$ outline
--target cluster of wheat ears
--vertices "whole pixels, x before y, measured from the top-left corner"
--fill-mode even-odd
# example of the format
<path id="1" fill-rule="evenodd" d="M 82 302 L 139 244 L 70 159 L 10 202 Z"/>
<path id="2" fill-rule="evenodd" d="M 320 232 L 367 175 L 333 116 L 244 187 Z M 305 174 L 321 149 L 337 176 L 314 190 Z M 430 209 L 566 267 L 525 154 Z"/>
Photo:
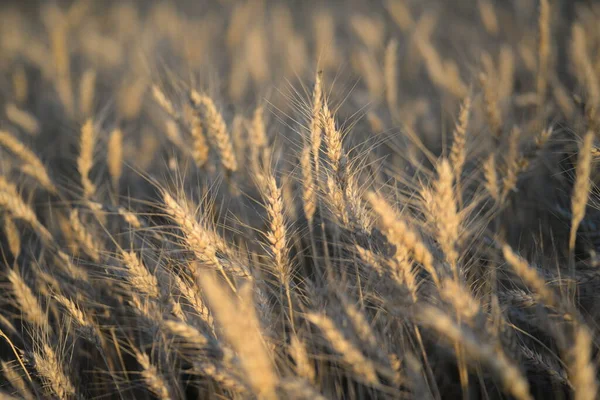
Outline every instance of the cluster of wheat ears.
<path id="1" fill-rule="evenodd" d="M 82 0 L 1 6 L 0 15 L 0 398 L 118 399 L 143 398 L 329 399 L 340 398 L 482 399 L 597 398 L 600 339 L 600 224 L 596 138 L 600 133 L 600 6 L 559 0 L 517 0 L 290 2 L 263 0 L 187 2 L 111 2 Z"/>

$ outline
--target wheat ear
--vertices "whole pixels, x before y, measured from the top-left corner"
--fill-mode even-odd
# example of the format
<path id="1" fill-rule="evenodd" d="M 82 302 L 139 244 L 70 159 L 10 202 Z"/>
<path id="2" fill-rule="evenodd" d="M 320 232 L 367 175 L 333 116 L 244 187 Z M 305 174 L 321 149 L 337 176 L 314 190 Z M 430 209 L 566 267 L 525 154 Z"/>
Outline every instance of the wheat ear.
<path id="1" fill-rule="evenodd" d="M 46 384 L 59 399 L 68 399 L 75 395 L 76 390 L 74 386 L 63 368 L 64 363 L 59 359 L 55 352 L 48 343 L 44 342 L 41 346 L 40 351 L 35 351 L 34 356 L 35 367 Z"/>
<path id="2" fill-rule="evenodd" d="M 433 264 L 434 260 L 432 255 L 427 247 L 414 231 L 403 221 L 397 217 L 396 211 L 380 196 L 373 192 L 367 193 L 367 198 L 373 209 L 380 218 L 380 223 L 387 237 L 396 247 L 396 252 L 400 249 L 406 249 L 412 252 L 414 259 L 422 265 L 425 270 L 429 273 L 436 284 L 440 288 L 439 276 Z"/>
<path id="3" fill-rule="evenodd" d="M 245 373 L 245 379 L 258 397 L 262 399 L 277 399 L 276 388 L 278 379 L 273 367 L 270 355 L 264 345 L 259 323 L 252 299 L 252 286 L 249 282 L 239 290 L 240 301 L 236 301 L 218 281 L 211 274 L 204 274 L 200 278 L 205 295 L 225 338 L 237 352 L 241 366 Z"/>
<path id="4" fill-rule="evenodd" d="M 593 338 L 588 328 L 582 325 L 578 325 L 575 329 L 575 335 L 574 342 L 570 356 L 569 369 L 569 375 L 574 387 L 574 400 L 590 400 L 597 399 L 598 387 L 596 376 L 596 369 L 592 360 L 591 356 L 593 345 Z"/>
<path id="5" fill-rule="evenodd" d="M 222 115 L 217 109 L 212 99 L 206 95 L 201 94 L 194 90 L 192 90 L 190 97 L 192 103 L 194 107 L 202 107 L 204 114 L 204 120 L 208 133 L 209 139 L 218 151 L 223 167 L 227 170 L 233 172 L 237 170 L 238 166 L 233 147 L 225 122 Z"/>
<path id="6" fill-rule="evenodd" d="M 47 190 L 52 193 L 58 192 L 47 173 L 47 171 L 40 159 L 20 141 L 5 131 L 0 131 L 0 144 L 11 152 L 25 163 L 30 168 L 26 168 L 25 171 L 34 178 Z"/>
<path id="7" fill-rule="evenodd" d="M 449 157 L 450 163 L 454 171 L 457 184 L 460 182 L 460 178 L 466 158 L 466 146 L 467 132 L 471 108 L 471 99 L 468 95 L 463 101 L 459 114 L 459 117 L 453 133 L 453 141 Z"/>
<path id="8" fill-rule="evenodd" d="M 574 251 L 578 227 L 585 215 L 585 211 L 588 200 L 590 189 L 590 179 L 592 155 L 592 150 L 594 138 L 594 133 L 590 130 L 585 136 L 581 147 L 579 153 L 576 170 L 576 178 L 571 201 L 572 217 L 569 241 L 569 251 Z"/>
<path id="9" fill-rule="evenodd" d="M 306 145 L 303 148 L 300 161 L 302 170 L 302 180 L 303 194 L 302 192 L 303 207 L 305 215 L 311 225 L 315 214 L 317 205 L 315 181 L 313 174 L 313 170 L 311 162 L 311 148 Z"/>
<path id="10" fill-rule="evenodd" d="M 123 133 L 118 127 L 111 132 L 108 144 L 108 154 L 107 161 L 109 173 L 111 177 L 113 187 L 115 191 L 118 191 L 120 179 L 122 175 L 123 157 Z"/>
<path id="11" fill-rule="evenodd" d="M 23 220 L 29 224 L 34 231 L 47 243 L 52 243 L 53 238 L 51 234 L 39 221 L 33 210 L 25 203 L 19 194 L 17 189 L 13 184 L 8 182 L 4 177 L 0 176 L 0 208 L 5 208 L 14 218 Z"/>
<path id="12" fill-rule="evenodd" d="M 421 309 L 418 314 L 418 320 L 423 325 L 432 328 L 441 335 L 453 342 L 459 343 L 465 351 L 467 356 L 477 361 L 483 362 L 491 368 L 501 379 L 507 391 L 517 399 L 522 400 L 534 400 L 529 391 L 529 384 L 527 380 L 516 365 L 507 358 L 504 353 L 492 346 L 481 342 L 471 334 L 456 324 L 448 315 L 433 307 L 428 306 Z"/>
<path id="13" fill-rule="evenodd" d="M 8 278 L 12 288 L 13 294 L 17 302 L 18 307 L 25 317 L 26 321 L 45 330 L 49 327 L 47 314 L 46 314 L 34 293 L 21 276 L 18 270 L 14 269 L 10 269 L 8 272 Z"/>
<path id="14" fill-rule="evenodd" d="M 9 249 L 15 259 L 18 258 L 21 248 L 21 241 L 19 232 L 17 227 L 13 220 L 7 215 L 5 215 L 4 220 L 4 229 L 8 243 Z"/>
<path id="15" fill-rule="evenodd" d="M 26 383 L 22 377 L 15 369 L 12 365 L 4 361 L 0 361 L 1 370 L 7 381 L 16 389 L 18 394 L 25 400 L 33 400 L 34 398 Z"/>
<path id="16" fill-rule="evenodd" d="M 540 297 L 545 304 L 552 307 L 556 307 L 558 304 L 556 297 L 550 288 L 536 270 L 532 267 L 523 259 L 513 252 L 513 251 L 509 245 L 503 245 L 503 254 L 505 259 L 514 270 L 517 275 L 530 287 L 531 287 L 536 294 Z"/>
<path id="17" fill-rule="evenodd" d="M 144 381 L 153 394 L 157 396 L 158 399 L 163 400 L 169 400 L 173 398 L 170 393 L 169 389 L 166 382 L 159 372 L 156 366 L 151 363 L 148 355 L 135 350 L 135 356 L 142 369 L 141 374 Z"/>
<path id="18" fill-rule="evenodd" d="M 340 354 L 344 362 L 353 370 L 355 374 L 371 384 L 378 384 L 379 381 L 374 364 L 367 358 L 363 354 L 356 346 L 346 339 L 340 330 L 336 327 L 334 322 L 328 317 L 322 314 L 310 313 L 305 318 L 318 327 L 333 349 Z"/>
<path id="19" fill-rule="evenodd" d="M 97 189 L 90 179 L 89 174 L 93 166 L 93 161 L 95 142 L 95 135 L 96 135 L 92 119 L 88 119 L 82 126 L 80 140 L 80 152 L 77 161 L 78 170 L 81 176 L 81 181 L 85 198 L 91 198 Z"/>

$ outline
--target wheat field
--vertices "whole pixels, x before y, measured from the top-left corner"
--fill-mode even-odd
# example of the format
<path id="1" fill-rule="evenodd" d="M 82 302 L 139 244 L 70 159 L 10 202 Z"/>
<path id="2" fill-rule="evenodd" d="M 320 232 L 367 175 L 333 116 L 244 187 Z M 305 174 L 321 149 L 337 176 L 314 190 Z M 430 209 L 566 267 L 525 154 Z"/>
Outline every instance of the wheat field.
<path id="1" fill-rule="evenodd" d="M 556 399 L 597 400 L 600 353 L 600 178 L 600 3 L 564 0 L 400 0 L 294 1 L 256 0 L 140 1 L 58 1 L 4 2 L 0 5 L 0 400 L 9 399 Z"/>

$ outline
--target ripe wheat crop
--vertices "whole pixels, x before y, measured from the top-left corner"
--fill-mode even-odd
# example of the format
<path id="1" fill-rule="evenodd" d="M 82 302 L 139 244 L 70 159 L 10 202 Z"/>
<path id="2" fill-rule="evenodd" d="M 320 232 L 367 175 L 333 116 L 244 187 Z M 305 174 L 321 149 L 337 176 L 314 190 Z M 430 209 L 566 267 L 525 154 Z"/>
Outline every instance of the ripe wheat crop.
<path id="1" fill-rule="evenodd" d="M 0 3 L 0 399 L 537 399 L 599 399 L 600 309 L 600 177 L 600 6 L 592 2 L 564 0 L 359 0 L 308 2 L 285 0 L 118 1 L 68 0 Z"/>

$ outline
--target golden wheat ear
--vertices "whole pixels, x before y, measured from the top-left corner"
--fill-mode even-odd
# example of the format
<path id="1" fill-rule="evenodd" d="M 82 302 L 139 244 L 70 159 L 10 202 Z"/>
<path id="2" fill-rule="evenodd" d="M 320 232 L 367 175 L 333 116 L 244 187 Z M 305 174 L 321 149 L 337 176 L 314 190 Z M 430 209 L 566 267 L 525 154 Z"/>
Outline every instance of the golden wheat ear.
<path id="1" fill-rule="evenodd" d="M 96 134 L 93 120 L 88 119 L 81 128 L 80 143 L 80 152 L 77 161 L 77 165 L 81 178 L 81 182 L 83 189 L 84 197 L 89 199 L 93 196 L 96 190 L 96 187 L 90 179 L 89 175 L 94 163 L 94 153 Z"/>
<path id="2" fill-rule="evenodd" d="M 211 144 L 216 148 L 219 153 L 223 167 L 227 170 L 233 172 L 237 171 L 238 165 L 233 149 L 233 145 L 224 119 L 222 115 L 217 109 L 216 105 L 210 97 L 192 90 L 190 97 L 193 106 L 197 108 L 200 107 L 204 113 L 204 119 Z"/>
<path id="3" fill-rule="evenodd" d="M 272 358 L 264 344 L 265 340 L 260 329 L 260 325 L 254 307 L 252 292 L 252 285 L 248 283 L 238 290 L 239 299 L 235 299 L 225 286 L 219 283 L 213 275 L 207 273 L 202 275 L 200 279 L 205 295 L 225 338 L 238 354 L 240 365 L 245 374 L 244 378 L 259 398 L 268 399 L 277 399 L 276 390 L 279 379 L 273 367 Z"/>

